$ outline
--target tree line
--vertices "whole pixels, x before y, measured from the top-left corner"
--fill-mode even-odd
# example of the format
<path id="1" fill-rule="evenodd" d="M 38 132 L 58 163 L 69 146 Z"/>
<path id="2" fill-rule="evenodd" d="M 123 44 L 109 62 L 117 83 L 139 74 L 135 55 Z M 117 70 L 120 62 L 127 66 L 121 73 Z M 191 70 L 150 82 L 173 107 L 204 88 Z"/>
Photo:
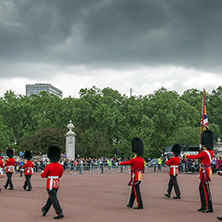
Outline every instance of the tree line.
<path id="1" fill-rule="evenodd" d="M 139 137 L 143 139 L 145 148 L 144 157 L 157 157 L 164 151 L 165 147 L 177 143 L 184 145 L 193 145 L 198 146 L 200 142 L 200 123 L 202 108 L 202 98 L 203 92 L 196 89 L 190 89 L 180 95 L 175 91 L 169 91 L 165 88 L 161 88 L 153 93 L 145 96 L 133 96 L 129 97 L 122 95 L 116 90 L 109 88 L 100 89 L 96 87 L 80 89 L 78 98 L 67 97 L 62 99 L 52 94 L 41 92 L 40 95 L 33 95 L 29 97 L 15 94 L 13 91 L 7 91 L 0 100 L 0 149 L 3 150 L 7 147 L 11 147 L 17 150 L 31 150 L 35 153 L 39 152 L 46 153 L 49 145 L 55 143 L 61 147 L 63 152 L 65 151 L 65 133 L 68 131 L 67 126 L 71 119 L 75 127 L 73 130 L 76 134 L 76 153 L 83 155 L 82 149 L 85 151 L 83 156 L 98 157 L 105 156 L 109 157 L 113 156 L 113 150 L 118 149 L 117 156 L 131 156 L 130 140 L 134 137 Z M 215 140 L 221 136 L 222 132 L 222 87 L 218 87 L 214 93 L 206 93 L 206 103 L 209 126 L 215 134 Z"/>

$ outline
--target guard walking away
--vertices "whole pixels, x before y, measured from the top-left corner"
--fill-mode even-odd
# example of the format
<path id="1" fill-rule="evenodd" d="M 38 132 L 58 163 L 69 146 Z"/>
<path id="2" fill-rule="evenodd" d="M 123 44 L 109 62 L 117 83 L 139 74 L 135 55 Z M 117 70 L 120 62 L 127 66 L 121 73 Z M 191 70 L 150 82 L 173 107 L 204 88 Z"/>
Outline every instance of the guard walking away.
<path id="1" fill-rule="evenodd" d="M 143 174 L 142 174 L 144 167 L 144 159 L 141 157 L 139 156 L 142 156 L 144 152 L 144 148 L 143 141 L 139 138 L 133 138 L 131 142 L 132 147 L 132 151 L 134 155 L 134 159 L 133 157 L 131 160 L 119 163 L 121 164 L 119 165 L 130 165 L 131 167 L 131 179 L 128 185 L 132 187 L 129 202 L 127 206 L 128 207 L 132 208 L 134 203 L 135 197 L 138 205 L 133 209 L 143 209 L 143 204 L 141 195 L 140 190 L 140 184 L 143 178 Z"/>
<path id="2" fill-rule="evenodd" d="M 13 190 L 14 189 L 12 181 L 12 175 L 14 171 L 15 160 L 13 158 L 13 150 L 9 149 L 7 149 L 6 155 L 9 157 L 5 162 L 3 166 L 6 168 L 6 172 L 7 178 L 6 184 L 4 186 L 6 190 L 9 184 L 10 187 L 9 190 Z"/>
<path id="3" fill-rule="evenodd" d="M 213 157 L 213 149 L 214 133 L 208 129 L 206 129 L 202 134 L 202 138 L 201 145 L 202 145 L 200 154 L 194 155 L 186 155 L 185 153 L 185 157 L 189 159 L 200 159 L 200 181 L 199 190 L 201 203 L 201 207 L 197 210 L 203 213 L 213 212 L 212 198 L 211 195 L 210 189 L 209 182 L 211 182 L 212 174 L 211 161 Z"/>
<path id="4" fill-rule="evenodd" d="M 64 217 L 60 204 L 57 198 L 57 193 L 60 186 L 60 180 L 58 180 L 62 177 L 63 173 L 63 169 L 62 165 L 58 163 L 60 159 L 61 153 L 61 149 L 57 146 L 50 146 L 48 149 L 48 159 L 49 157 L 51 163 L 45 167 L 43 172 L 41 173 L 41 177 L 43 178 L 47 178 L 46 188 L 49 196 L 45 206 L 42 207 L 41 210 L 43 214 L 41 215 L 45 216 L 49 210 L 51 206 L 52 204 L 55 210 L 56 214 L 57 215 L 53 218 L 55 219 L 59 219 Z"/>
<path id="5" fill-rule="evenodd" d="M 169 198 L 170 198 L 172 189 L 173 186 L 174 188 L 176 196 L 173 197 L 173 199 L 180 199 L 181 197 L 181 195 L 177 180 L 177 176 L 179 173 L 178 166 L 180 162 L 180 158 L 178 156 L 180 155 L 181 151 L 181 146 L 178 144 L 174 144 L 171 150 L 173 154 L 173 158 L 172 156 L 169 161 L 168 159 L 165 163 L 167 166 L 170 166 L 169 174 L 170 176 L 170 181 L 169 179 L 167 194 L 164 195 Z"/>
<path id="6" fill-rule="evenodd" d="M 31 162 L 32 154 L 30 151 L 25 151 L 24 156 L 25 159 L 27 159 L 27 163 L 26 161 L 22 167 L 24 170 L 25 177 L 26 179 L 23 186 L 23 188 L 25 191 L 27 187 L 28 185 L 28 187 L 27 191 L 31 191 L 32 189 L 31 182 L 31 178 L 33 171 L 33 165 L 34 167 L 32 160 Z"/>

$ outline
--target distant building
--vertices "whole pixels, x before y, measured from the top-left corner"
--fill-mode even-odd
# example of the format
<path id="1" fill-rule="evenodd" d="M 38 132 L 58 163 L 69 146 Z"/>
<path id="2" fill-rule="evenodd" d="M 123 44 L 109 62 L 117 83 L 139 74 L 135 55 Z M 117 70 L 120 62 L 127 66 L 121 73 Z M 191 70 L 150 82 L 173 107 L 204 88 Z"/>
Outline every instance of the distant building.
<path id="1" fill-rule="evenodd" d="M 51 93 L 58 96 L 60 98 L 62 98 L 62 91 L 55 87 L 50 84 L 44 83 L 37 83 L 35 84 L 27 84 L 26 87 L 26 96 L 30 96 L 32 94 L 37 94 L 37 96 L 40 92 L 45 91 L 49 93 Z"/>

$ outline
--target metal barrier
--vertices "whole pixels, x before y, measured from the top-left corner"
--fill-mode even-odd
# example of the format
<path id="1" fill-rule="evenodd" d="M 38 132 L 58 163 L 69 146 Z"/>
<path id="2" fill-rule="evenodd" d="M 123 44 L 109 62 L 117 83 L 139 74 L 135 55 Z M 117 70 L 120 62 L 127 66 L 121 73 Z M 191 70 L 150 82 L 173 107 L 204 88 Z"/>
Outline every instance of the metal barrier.
<path id="1" fill-rule="evenodd" d="M 65 170 L 70 172 L 71 175 L 76 175 L 99 174 L 113 174 L 126 173 L 130 173 L 130 166 L 123 166 L 117 165 L 119 166 L 114 165 L 112 166 L 102 165 L 96 166 L 93 164 L 89 164 L 85 165 L 83 164 L 79 164 L 76 166 L 69 167 Z M 154 172 L 158 173 L 159 172 L 167 172 L 169 171 L 168 167 L 162 167 L 161 170 L 158 170 L 155 166 L 153 167 L 147 167 L 147 165 L 144 169 L 144 173 Z"/>

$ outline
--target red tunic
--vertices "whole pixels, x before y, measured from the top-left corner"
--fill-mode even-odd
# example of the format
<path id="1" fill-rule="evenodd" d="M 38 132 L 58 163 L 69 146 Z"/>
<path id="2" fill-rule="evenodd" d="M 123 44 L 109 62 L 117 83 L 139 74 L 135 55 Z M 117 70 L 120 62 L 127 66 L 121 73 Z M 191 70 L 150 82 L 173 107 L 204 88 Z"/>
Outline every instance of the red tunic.
<path id="1" fill-rule="evenodd" d="M 63 168 L 61 164 L 54 162 L 51 163 L 45 167 L 43 172 L 41 173 L 41 177 L 43 178 L 47 178 L 46 189 L 48 189 L 50 190 L 54 188 L 55 189 L 59 189 L 59 178 L 61 178 L 63 174 Z"/>
<path id="2" fill-rule="evenodd" d="M 180 162 L 180 158 L 176 156 L 172 157 L 171 156 L 170 160 L 169 160 L 164 163 L 168 166 L 170 166 L 169 176 L 170 175 L 175 176 L 179 174 L 178 166 Z"/>
<path id="3" fill-rule="evenodd" d="M 27 162 L 26 161 L 22 167 L 24 170 L 24 174 L 27 175 L 32 175 L 33 171 L 33 162 L 29 160 Z"/>
<path id="4" fill-rule="evenodd" d="M 205 182 L 211 181 L 212 173 L 211 165 L 211 161 L 213 157 L 213 151 L 211 150 L 203 150 L 205 151 L 201 151 L 199 154 L 195 155 L 187 155 L 186 158 L 191 159 L 200 159 L 200 178 L 202 183 Z"/>
<path id="5" fill-rule="evenodd" d="M 120 165 L 130 165 L 131 167 L 131 179 L 128 185 L 131 186 L 131 185 L 135 185 L 135 182 L 140 181 L 142 181 L 143 177 L 142 170 L 143 172 L 144 166 L 144 159 L 140 157 L 135 157 L 128 161 L 122 162 L 121 161 Z"/>
<path id="6" fill-rule="evenodd" d="M 3 162 L 1 158 L 0 161 L 0 168 L 3 168 Z"/>
<path id="7" fill-rule="evenodd" d="M 6 167 L 6 173 L 13 173 L 14 171 L 15 160 L 12 158 L 8 158 L 10 159 L 7 159 L 3 166 Z"/>

